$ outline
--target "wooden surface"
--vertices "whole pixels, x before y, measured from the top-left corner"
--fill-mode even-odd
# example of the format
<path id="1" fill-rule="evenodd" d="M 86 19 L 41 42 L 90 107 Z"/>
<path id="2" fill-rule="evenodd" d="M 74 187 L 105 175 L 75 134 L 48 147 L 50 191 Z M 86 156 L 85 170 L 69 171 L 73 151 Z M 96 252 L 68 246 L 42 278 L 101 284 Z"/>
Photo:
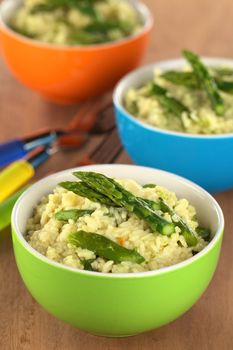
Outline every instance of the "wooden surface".
<path id="1" fill-rule="evenodd" d="M 77 350 L 125 350 L 151 349 L 162 350 L 190 350 L 194 349 L 213 350 L 217 349 L 228 350 L 233 349 L 233 308 L 232 304 L 233 282 L 233 240 L 232 236 L 233 216 L 233 190 L 216 196 L 223 209 L 226 220 L 226 228 L 221 257 L 215 276 L 208 289 L 198 303 L 189 311 L 179 319 L 169 325 L 148 333 L 125 339 L 115 339 L 96 337 L 78 330 L 57 320 L 41 308 L 32 298 L 27 291 L 18 273 L 13 256 L 11 240 L 8 229 L 0 235 L 1 242 L 0 247 L 0 350 Z M 146 0 L 155 17 L 155 25 L 146 62 L 177 57 L 181 48 L 186 47 L 205 55 L 233 57 L 232 23 L 233 13 L 233 0 Z M 57 106 L 46 102 L 41 98 L 18 83 L 8 72 L 0 59 L 0 142 L 49 125 L 63 126 L 67 124 L 77 109 L 77 106 L 65 107 Z M 79 151 L 75 150 L 69 153 L 59 152 L 38 170 L 37 179 L 50 172 L 54 172 L 73 166 L 80 158 L 81 154 L 98 142 L 98 138 L 93 138 L 91 144 Z M 118 162 L 129 162 L 128 158 L 123 154 L 119 157 Z"/>

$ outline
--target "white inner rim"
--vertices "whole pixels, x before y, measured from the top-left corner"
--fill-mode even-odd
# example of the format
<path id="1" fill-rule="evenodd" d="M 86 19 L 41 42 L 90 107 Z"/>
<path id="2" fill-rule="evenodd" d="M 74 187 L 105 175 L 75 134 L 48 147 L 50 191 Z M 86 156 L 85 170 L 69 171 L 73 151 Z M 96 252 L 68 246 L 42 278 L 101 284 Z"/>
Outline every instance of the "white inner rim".
<path id="1" fill-rule="evenodd" d="M 126 110 L 123 103 L 124 99 L 126 93 L 129 88 L 137 88 L 141 86 L 146 83 L 153 78 L 153 73 L 155 69 L 159 69 L 162 71 L 180 69 L 187 63 L 184 59 L 174 59 L 150 64 L 137 69 L 123 77 L 118 83 L 113 93 L 113 100 L 116 107 L 118 109 L 122 112 L 124 117 L 126 117 L 141 127 L 152 131 L 156 131 L 165 134 L 177 136 L 187 138 L 203 138 L 207 139 L 209 138 L 214 139 L 233 138 L 233 133 L 220 134 L 214 135 L 211 134 L 207 135 L 194 134 L 178 132 L 164 129 L 153 126 L 143 122 L 136 118 Z M 221 58 L 213 58 L 203 57 L 203 61 L 209 66 L 227 66 L 233 68 L 233 60 L 229 59 Z"/>
<path id="2" fill-rule="evenodd" d="M 12 225 L 19 240 L 23 247 L 31 254 L 48 264 L 53 265 L 59 268 L 66 269 L 75 273 L 80 273 L 88 275 L 92 275 L 101 278 L 101 277 L 116 278 L 130 278 L 151 276 L 158 275 L 176 270 L 177 269 L 182 268 L 196 261 L 211 250 L 220 238 L 221 235 L 224 228 L 224 219 L 222 211 L 215 199 L 210 194 L 200 187 L 192 182 L 181 177 L 164 171 L 140 166 L 115 164 L 111 165 L 107 164 L 103 165 L 88 166 L 70 169 L 51 175 L 39 181 L 26 190 L 17 201 L 13 209 L 12 216 Z M 180 191 L 184 192 L 184 198 L 186 192 L 195 196 L 192 198 L 199 202 L 204 201 L 203 205 L 207 213 L 212 211 L 217 223 L 217 227 L 215 235 L 210 242 L 202 251 L 190 258 L 184 261 L 174 265 L 151 271 L 135 273 L 121 273 L 113 274 L 107 273 L 86 271 L 70 267 L 54 261 L 41 254 L 29 245 L 30 244 L 26 241 L 20 228 L 21 224 L 25 226 L 25 222 L 21 223 L 22 219 L 22 215 L 29 204 L 24 205 L 32 196 L 32 201 L 35 206 L 38 202 L 39 198 L 51 191 L 50 188 L 60 181 L 69 178 L 71 173 L 78 170 L 81 170 L 103 172 L 107 175 L 114 173 L 122 174 L 121 178 L 134 178 L 137 182 L 137 177 L 147 173 L 148 176 L 153 176 L 157 181 L 160 176 L 159 182 L 162 186 L 163 182 L 170 181 L 172 187 L 179 188 Z M 42 188 L 47 186 L 47 192 Z M 141 183 L 145 183 L 143 178 Z M 30 212 L 31 214 L 32 208 L 31 206 Z"/>
<path id="3" fill-rule="evenodd" d="M 17 38 L 31 45 L 48 48 L 56 50 L 58 49 L 65 50 L 63 49 L 72 50 L 78 49 L 85 50 L 90 50 L 107 49 L 114 46 L 125 44 L 129 41 L 133 40 L 143 35 L 152 28 L 153 24 L 153 18 L 147 6 L 140 2 L 133 0 L 129 0 L 127 1 L 135 8 L 142 20 L 143 24 L 143 28 L 137 33 L 133 35 L 128 36 L 119 40 L 107 43 L 86 45 L 79 45 L 69 46 L 71 45 L 48 44 L 41 42 L 38 40 L 31 39 L 19 34 L 11 29 L 7 24 L 7 23 L 12 15 L 22 4 L 22 0 L 3 0 L 0 5 L 0 29 Z"/>

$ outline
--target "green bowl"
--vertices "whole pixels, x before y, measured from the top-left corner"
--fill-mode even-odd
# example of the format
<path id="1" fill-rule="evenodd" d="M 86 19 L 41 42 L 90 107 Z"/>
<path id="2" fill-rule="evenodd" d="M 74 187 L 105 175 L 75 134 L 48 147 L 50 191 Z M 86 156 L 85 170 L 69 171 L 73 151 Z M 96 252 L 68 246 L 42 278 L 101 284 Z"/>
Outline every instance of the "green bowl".
<path id="1" fill-rule="evenodd" d="M 45 309 L 58 318 L 88 332 L 99 335 L 112 336 L 129 336 L 156 328 L 173 321 L 189 309 L 200 297 L 207 287 L 214 273 L 217 264 L 221 246 L 224 224 L 223 214 L 215 199 L 203 189 L 187 180 L 172 174 L 154 169 L 129 165 L 99 165 L 79 168 L 103 173 L 118 178 L 131 178 L 142 184 L 154 182 L 176 192 L 179 197 L 187 198 L 197 209 L 198 218 L 202 225 L 209 226 L 213 233 L 213 238 L 207 247 L 191 258 L 178 264 L 158 270 L 140 273 L 126 274 L 110 274 L 84 271 L 68 267 L 50 260 L 33 249 L 24 238 L 26 222 L 32 211 L 33 207 L 38 203 L 42 196 L 51 192 L 58 182 L 73 179 L 71 172 L 78 169 L 71 169 L 46 177 L 29 188 L 18 200 L 13 210 L 12 217 L 12 231 L 14 251 L 19 271 L 26 286 L 32 295 Z"/>

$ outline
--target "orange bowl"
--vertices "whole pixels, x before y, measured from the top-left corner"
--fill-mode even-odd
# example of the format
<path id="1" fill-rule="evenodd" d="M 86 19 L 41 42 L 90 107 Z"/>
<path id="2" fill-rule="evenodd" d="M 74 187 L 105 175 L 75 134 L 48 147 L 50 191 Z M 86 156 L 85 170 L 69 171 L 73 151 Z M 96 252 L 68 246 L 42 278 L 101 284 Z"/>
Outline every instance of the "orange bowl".
<path id="1" fill-rule="evenodd" d="M 143 29 L 137 34 L 115 42 L 104 44 L 85 46 L 61 46 L 53 44 L 45 44 L 35 40 L 26 38 L 10 29 L 7 23 L 12 15 L 23 2 L 20 0 L 3 0 L 0 6 L 0 42 L 2 54 L 7 65 L 14 76 L 20 81 L 31 89 L 36 91 L 48 99 L 60 103 L 70 103 L 82 101 L 88 98 L 100 95 L 112 88 L 122 76 L 139 65 L 143 57 L 147 47 L 149 35 L 153 25 L 153 19 L 147 7 L 139 2 L 134 5 L 142 18 L 144 23 Z"/>

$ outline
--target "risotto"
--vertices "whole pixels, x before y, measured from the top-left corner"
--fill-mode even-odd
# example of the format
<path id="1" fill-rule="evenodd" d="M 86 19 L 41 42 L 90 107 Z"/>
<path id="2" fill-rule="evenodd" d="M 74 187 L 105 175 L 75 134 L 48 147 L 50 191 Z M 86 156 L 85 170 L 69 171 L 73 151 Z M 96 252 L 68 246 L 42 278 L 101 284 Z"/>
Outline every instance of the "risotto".
<path id="1" fill-rule="evenodd" d="M 218 67 L 207 69 L 197 56 L 189 52 L 194 56 L 194 67 L 197 71 L 190 65 L 184 67 L 183 71 L 174 70 L 172 71 L 165 71 L 155 70 L 153 80 L 138 88 L 131 88 L 126 92 L 124 103 L 127 110 L 133 116 L 141 121 L 153 126 L 164 129 L 186 133 L 195 134 L 224 134 L 233 132 L 233 69 L 222 69 Z M 203 74 L 203 70 L 198 69 L 204 67 L 208 80 Z M 195 65 L 198 61 L 199 67 Z"/>
<path id="2" fill-rule="evenodd" d="M 23 5 L 16 13 L 10 21 L 10 25 L 14 30 L 23 35 L 42 42 L 54 44 L 69 45 L 88 45 L 109 42 L 118 40 L 137 33 L 142 27 L 142 22 L 135 8 L 123 0 L 83 0 L 79 1 L 65 0 L 24 0 Z"/>
<path id="3" fill-rule="evenodd" d="M 59 263 L 75 268 L 108 273 L 129 273 L 140 272 L 158 269 L 178 263 L 191 257 L 202 250 L 208 243 L 210 236 L 209 230 L 200 228 L 196 216 L 196 210 L 185 198 L 178 199 L 174 193 L 158 185 L 151 184 L 143 186 L 132 180 L 115 180 L 98 173 L 86 172 L 78 172 L 73 174 L 80 179 L 75 182 L 64 182 L 58 185 L 52 193 L 42 198 L 41 202 L 35 207 L 32 217 L 28 220 L 27 225 L 26 239 L 32 247 L 45 256 Z"/>

